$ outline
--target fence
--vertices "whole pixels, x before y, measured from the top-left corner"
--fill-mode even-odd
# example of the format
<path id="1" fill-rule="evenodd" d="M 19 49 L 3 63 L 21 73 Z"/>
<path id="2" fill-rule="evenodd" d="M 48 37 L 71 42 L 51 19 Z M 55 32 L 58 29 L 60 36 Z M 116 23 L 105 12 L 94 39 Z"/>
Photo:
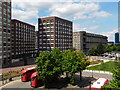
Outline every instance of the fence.
<path id="1" fill-rule="evenodd" d="M 113 75 L 113 73 L 105 71 L 101 71 L 91 70 L 85 70 L 83 71 L 90 72 L 101 73 L 106 74 Z"/>

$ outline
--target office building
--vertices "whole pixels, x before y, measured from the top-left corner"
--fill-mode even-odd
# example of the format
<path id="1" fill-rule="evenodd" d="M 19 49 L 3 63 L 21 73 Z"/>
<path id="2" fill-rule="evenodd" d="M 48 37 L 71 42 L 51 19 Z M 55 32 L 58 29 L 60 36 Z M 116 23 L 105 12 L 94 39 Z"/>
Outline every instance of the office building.
<path id="1" fill-rule="evenodd" d="M 77 50 L 81 50 L 85 52 L 86 54 L 87 52 L 91 47 L 95 47 L 100 43 L 105 44 L 103 45 L 107 45 L 107 37 L 102 35 L 95 34 L 91 33 L 88 33 L 84 31 L 81 31 L 77 32 L 73 32 L 73 48 L 75 48 Z"/>
<path id="2" fill-rule="evenodd" d="M 119 32 L 115 33 L 115 44 L 118 44 L 119 42 Z"/>
<path id="3" fill-rule="evenodd" d="M 17 61 L 18 59 L 18 61 L 25 58 L 33 57 L 33 56 L 35 49 L 35 26 L 29 24 L 15 19 L 13 19 L 12 22 L 12 59 L 14 63 L 16 59 Z"/>
<path id="4" fill-rule="evenodd" d="M 5 2 L 0 1 L 0 65 L 1 63 L 0 67 L 4 66 L 5 65 L 9 65 L 11 62 L 11 57 L 12 59 L 11 54 L 11 1 L 9 0 L 6 1 L 8 2 L 3 1 Z"/>
<path id="5" fill-rule="evenodd" d="M 39 52 L 44 51 L 50 51 L 54 48 L 58 48 L 62 51 L 67 49 L 71 49 L 72 47 L 72 22 L 58 17 L 46 17 L 44 18 L 39 18 L 38 21 L 38 28 L 39 32 L 38 41 L 39 45 L 38 43 Z"/>

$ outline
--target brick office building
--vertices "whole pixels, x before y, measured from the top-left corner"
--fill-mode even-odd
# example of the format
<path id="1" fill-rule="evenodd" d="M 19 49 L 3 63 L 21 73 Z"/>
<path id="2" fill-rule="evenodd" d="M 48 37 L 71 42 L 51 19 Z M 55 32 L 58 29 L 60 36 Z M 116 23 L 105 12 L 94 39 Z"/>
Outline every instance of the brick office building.
<path id="1" fill-rule="evenodd" d="M 15 19 L 13 19 L 12 22 L 12 59 L 14 63 L 15 61 L 13 60 L 18 60 L 18 61 L 27 57 L 33 57 L 33 56 L 35 49 L 35 26 L 29 24 Z"/>
<path id="2" fill-rule="evenodd" d="M 11 54 L 11 1 L 9 0 L 5 1 L 7 2 L 3 1 L 5 2 L 0 1 L 0 65 L 1 63 L 0 67 L 2 67 L 2 65 L 5 66 L 3 65 L 7 65 L 11 63 L 11 57 L 12 59 Z"/>
<path id="3" fill-rule="evenodd" d="M 38 29 L 39 33 L 38 38 L 38 46 L 39 52 L 44 51 L 50 51 L 54 48 L 58 48 L 62 51 L 67 49 L 71 49 L 72 47 L 72 22 L 58 17 L 47 17 L 43 18 L 39 18 L 38 21 Z"/>

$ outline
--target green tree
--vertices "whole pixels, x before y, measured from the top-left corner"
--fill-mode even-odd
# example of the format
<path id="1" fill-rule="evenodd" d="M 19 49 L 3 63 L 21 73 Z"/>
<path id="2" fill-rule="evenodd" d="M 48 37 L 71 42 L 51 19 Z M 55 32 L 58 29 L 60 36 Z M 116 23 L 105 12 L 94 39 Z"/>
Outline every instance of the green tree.
<path id="1" fill-rule="evenodd" d="M 65 50 L 63 53 L 63 57 L 62 68 L 65 73 L 66 73 L 66 75 L 67 79 L 70 75 L 70 81 L 73 85 L 74 81 L 74 75 L 76 72 L 80 72 L 80 79 L 81 81 L 82 71 L 82 70 L 86 69 L 86 68 L 89 64 L 89 62 L 88 62 L 86 57 L 82 51 L 69 50 Z"/>
<path id="2" fill-rule="evenodd" d="M 116 51 L 120 51 L 120 46 L 117 46 L 116 49 Z"/>
<path id="3" fill-rule="evenodd" d="M 112 51 L 117 51 L 117 46 L 113 46 L 111 47 Z"/>
<path id="4" fill-rule="evenodd" d="M 73 78 L 74 73 L 78 72 L 77 71 L 77 67 L 76 62 L 77 56 L 74 50 L 65 50 L 64 52 L 63 50 L 62 56 L 63 54 L 62 68 L 63 72 L 67 73 L 66 74 L 66 78 L 70 78 L 70 82 L 73 83 L 74 83 L 74 76 Z"/>
<path id="5" fill-rule="evenodd" d="M 111 52 L 112 50 L 111 46 L 112 47 L 111 45 L 107 45 L 105 49 L 106 49 L 106 52 Z"/>
<path id="6" fill-rule="evenodd" d="M 115 67 L 116 66 L 113 71 L 113 80 L 112 80 L 110 85 L 114 88 L 116 89 L 120 89 L 120 63 L 118 62 L 119 63 L 115 63 Z"/>
<path id="7" fill-rule="evenodd" d="M 106 52 L 119 51 L 120 51 L 120 46 L 115 46 L 107 45 L 106 48 Z"/>
<path id="8" fill-rule="evenodd" d="M 89 55 L 94 55 L 92 56 L 97 55 L 96 50 L 96 49 L 97 48 L 93 47 L 89 49 L 88 52 Z"/>
<path id="9" fill-rule="evenodd" d="M 105 52 L 105 48 L 103 44 L 101 43 L 99 43 L 96 48 L 97 54 L 100 55 L 104 53 Z"/>
<path id="10" fill-rule="evenodd" d="M 77 65 L 77 73 L 79 70 L 80 74 L 80 81 L 82 78 L 82 71 L 86 69 L 86 68 L 90 63 L 82 51 L 76 51 L 77 57 L 77 63 L 76 61 Z"/>
<path id="11" fill-rule="evenodd" d="M 36 59 L 36 63 L 37 65 L 36 70 L 38 73 L 38 78 L 42 80 L 45 86 L 46 88 L 49 82 L 54 81 L 54 79 L 58 78 L 61 74 L 62 73 L 61 70 L 61 63 L 60 65 L 61 59 L 61 54 L 60 50 L 55 48 L 52 52 L 47 51 L 45 52 L 40 53 L 40 56 Z"/>

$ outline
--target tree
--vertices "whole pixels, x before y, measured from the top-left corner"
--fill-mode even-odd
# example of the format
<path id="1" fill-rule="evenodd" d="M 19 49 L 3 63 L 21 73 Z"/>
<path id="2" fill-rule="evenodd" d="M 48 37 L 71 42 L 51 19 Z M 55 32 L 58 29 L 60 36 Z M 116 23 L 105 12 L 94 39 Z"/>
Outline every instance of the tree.
<path id="1" fill-rule="evenodd" d="M 36 59 L 36 63 L 37 65 L 36 70 L 38 73 L 38 78 L 43 81 L 43 82 L 45 86 L 46 87 L 47 87 L 49 82 L 54 81 L 54 79 L 58 78 L 61 74 L 62 73 L 61 70 L 61 63 L 60 65 L 61 59 L 61 54 L 60 50 L 55 48 L 52 52 L 47 51 L 45 52 L 40 53 L 40 56 Z"/>
<path id="2" fill-rule="evenodd" d="M 62 68 L 65 73 L 66 73 L 66 75 L 67 79 L 70 75 L 70 81 L 73 85 L 74 81 L 74 75 L 76 72 L 80 72 L 80 79 L 81 81 L 82 71 L 83 70 L 87 67 L 88 64 L 89 66 L 89 62 L 88 62 L 86 57 L 83 52 L 79 51 L 71 50 L 65 50 L 63 53 L 63 57 Z"/>
<path id="3" fill-rule="evenodd" d="M 103 44 L 101 43 L 99 43 L 96 48 L 97 54 L 100 55 L 104 53 L 105 52 L 105 48 Z"/>
<path id="4" fill-rule="evenodd" d="M 42 79 L 45 86 L 46 88 L 48 84 L 48 83 L 55 80 L 56 79 L 62 74 L 64 73 L 66 74 L 66 78 L 69 79 L 70 79 L 70 83 L 73 84 L 74 84 L 75 80 L 74 79 L 74 74 L 77 72 L 82 72 L 82 70 L 84 70 L 89 63 L 88 62 L 86 58 L 86 57 L 83 52 L 73 50 L 73 49 L 66 50 L 62 52 L 60 52 L 60 50 L 56 48 L 51 52 L 48 51 L 40 53 L 39 57 L 37 57 L 36 62 L 37 65 L 36 70 L 38 73 L 38 77 L 41 81 Z"/>
<path id="5" fill-rule="evenodd" d="M 89 49 L 88 52 L 89 55 L 94 55 L 92 56 L 96 55 L 96 49 L 97 48 L 93 47 Z"/>
<path id="6" fill-rule="evenodd" d="M 118 62 L 116 62 L 115 65 L 115 67 L 113 71 L 113 80 L 112 80 L 110 85 L 115 89 L 120 89 L 120 63 Z"/>
<path id="7" fill-rule="evenodd" d="M 106 52 L 111 52 L 112 50 L 111 46 L 112 47 L 111 45 L 107 45 L 105 49 L 106 49 Z"/>
<path id="8" fill-rule="evenodd" d="M 80 80 L 82 80 L 82 71 L 86 69 L 86 68 L 90 63 L 82 51 L 76 51 L 77 56 L 77 60 L 78 66 L 77 64 L 78 68 L 77 66 L 77 71 L 81 72 L 80 73 Z"/>
<path id="9" fill-rule="evenodd" d="M 74 76 L 73 78 L 74 73 L 78 72 L 77 71 L 77 67 L 76 62 L 77 56 L 74 50 L 65 50 L 64 52 L 63 50 L 62 57 L 63 55 L 62 68 L 63 72 L 67 73 L 66 74 L 66 78 L 70 78 L 70 82 L 73 83 L 74 83 L 74 78 L 73 80 Z"/>

